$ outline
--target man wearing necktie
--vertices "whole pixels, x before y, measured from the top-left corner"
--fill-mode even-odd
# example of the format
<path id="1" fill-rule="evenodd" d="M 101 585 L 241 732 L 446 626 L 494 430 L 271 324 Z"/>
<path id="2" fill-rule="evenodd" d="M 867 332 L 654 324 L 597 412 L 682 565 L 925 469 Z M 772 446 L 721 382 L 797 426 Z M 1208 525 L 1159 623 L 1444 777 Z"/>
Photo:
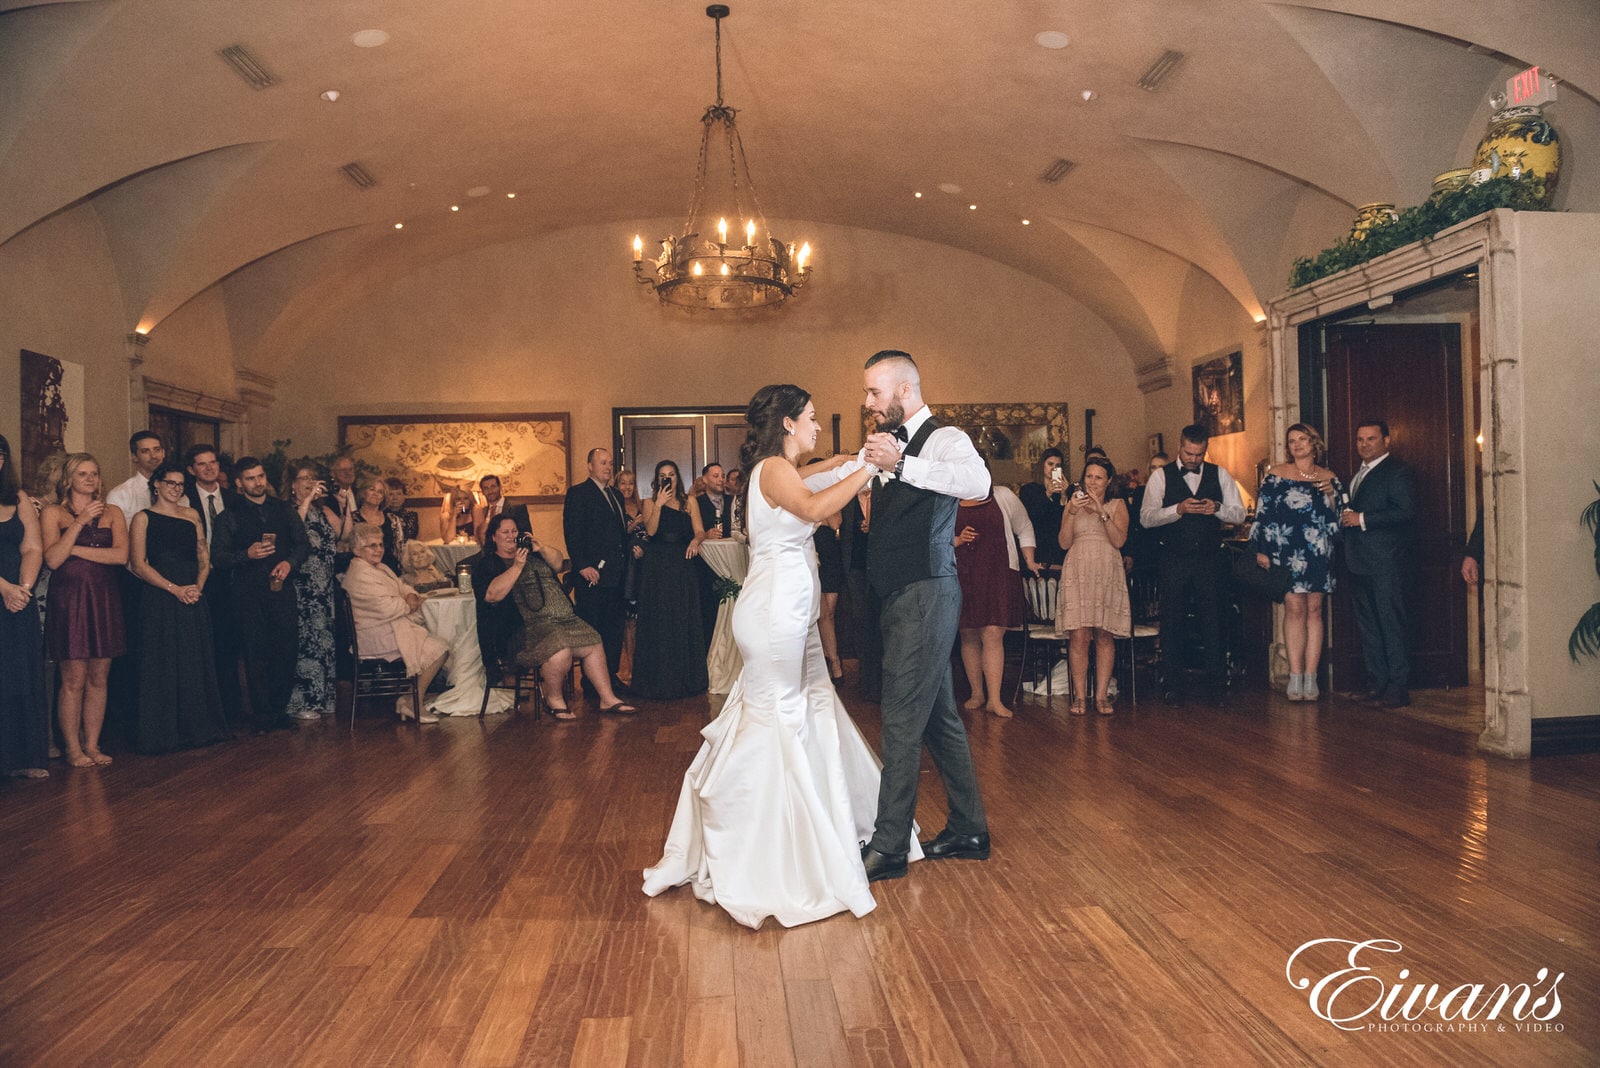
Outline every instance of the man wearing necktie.
<path id="1" fill-rule="evenodd" d="M 1340 518 L 1346 565 L 1352 584 L 1352 601 L 1369 689 L 1363 697 L 1395 709 L 1409 704 L 1409 661 L 1405 583 L 1415 516 L 1415 482 L 1411 468 L 1389 453 L 1389 426 L 1380 419 L 1358 424 L 1354 446 L 1363 463 L 1351 480 L 1350 497 Z"/>
<path id="2" fill-rule="evenodd" d="M 226 581 L 208 581 L 201 597 L 207 606 L 211 622 L 214 658 L 224 713 L 230 723 L 236 724 L 240 721 L 241 697 L 238 663 L 239 655 L 234 636 L 233 613 L 230 597 L 230 583 Z M 199 513 L 208 548 L 212 545 L 217 524 L 235 496 L 221 485 L 221 464 L 214 445 L 207 443 L 191 445 L 185 452 L 185 466 L 189 476 L 188 502 Z"/>
<path id="3" fill-rule="evenodd" d="M 624 566 L 629 547 L 624 510 L 619 497 L 611 487 L 613 464 L 611 452 L 603 448 L 590 449 L 587 459 L 589 477 L 566 492 L 563 511 L 563 530 L 570 562 L 569 581 L 573 584 L 576 614 L 599 632 L 615 690 L 622 685 L 616 677 L 622 650 L 626 620 L 623 592 Z"/>
<path id="4" fill-rule="evenodd" d="M 1226 469 L 1205 461 L 1209 440 L 1207 428 L 1197 424 L 1183 428 L 1177 460 L 1152 472 L 1140 509 L 1140 523 L 1157 540 L 1160 591 L 1162 698 L 1170 703 L 1182 700 L 1185 622 L 1191 601 L 1205 652 L 1201 664 L 1211 702 L 1220 704 L 1226 689 L 1226 654 L 1222 636 L 1221 611 L 1225 557 L 1221 542 L 1223 525 L 1244 523 L 1245 509 L 1236 483 Z"/>
<path id="5" fill-rule="evenodd" d="M 479 545 L 484 544 L 489 522 L 500 514 L 510 514 L 520 533 L 532 533 L 525 507 L 512 505 L 504 498 L 501 479 L 493 474 L 484 476 L 478 486 L 484 502 L 474 508 L 474 533 Z"/>

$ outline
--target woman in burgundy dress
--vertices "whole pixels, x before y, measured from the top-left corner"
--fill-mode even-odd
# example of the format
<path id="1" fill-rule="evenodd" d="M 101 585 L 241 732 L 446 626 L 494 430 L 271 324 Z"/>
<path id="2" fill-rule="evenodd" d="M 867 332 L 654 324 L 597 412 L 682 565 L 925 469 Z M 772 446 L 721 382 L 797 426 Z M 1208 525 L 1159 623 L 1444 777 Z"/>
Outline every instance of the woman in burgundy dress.
<path id="1" fill-rule="evenodd" d="M 57 710 L 70 766 L 110 765 L 112 759 L 98 750 L 105 714 L 110 660 L 126 652 L 118 569 L 128 562 L 128 530 L 121 510 L 103 500 L 100 470 L 94 458 L 85 452 L 67 456 L 58 487 L 60 503 L 47 507 L 41 518 L 45 564 L 52 569 L 46 616 L 46 648 L 62 673 Z"/>
<path id="2" fill-rule="evenodd" d="M 1019 567 L 1019 542 L 1021 559 L 1030 572 L 1038 575 L 1040 567 L 1035 560 L 1035 537 L 1029 516 L 1017 496 L 1007 487 L 995 485 L 986 498 L 961 502 L 956 521 L 955 554 L 962 599 L 959 629 L 961 655 L 971 694 L 963 706 L 971 711 L 982 708 L 999 717 L 1008 718 L 1014 713 L 1001 701 L 1005 630 L 1022 625 L 1024 605 Z"/>

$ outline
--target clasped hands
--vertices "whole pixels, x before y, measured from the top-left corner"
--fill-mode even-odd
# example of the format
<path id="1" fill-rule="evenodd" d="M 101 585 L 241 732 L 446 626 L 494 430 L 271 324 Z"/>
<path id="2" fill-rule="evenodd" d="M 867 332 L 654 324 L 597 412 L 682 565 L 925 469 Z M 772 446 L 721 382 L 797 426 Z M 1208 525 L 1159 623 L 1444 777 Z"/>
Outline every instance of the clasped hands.
<path id="1" fill-rule="evenodd" d="M 867 436 L 859 456 L 861 460 L 874 466 L 883 471 L 891 471 L 902 457 L 898 440 L 892 433 L 876 432 Z"/>
<path id="2" fill-rule="evenodd" d="M 31 593 L 18 584 L 5 583 L 3 602 L 7 610 L 13 613 L 22 612 L 32 600 Z"/>

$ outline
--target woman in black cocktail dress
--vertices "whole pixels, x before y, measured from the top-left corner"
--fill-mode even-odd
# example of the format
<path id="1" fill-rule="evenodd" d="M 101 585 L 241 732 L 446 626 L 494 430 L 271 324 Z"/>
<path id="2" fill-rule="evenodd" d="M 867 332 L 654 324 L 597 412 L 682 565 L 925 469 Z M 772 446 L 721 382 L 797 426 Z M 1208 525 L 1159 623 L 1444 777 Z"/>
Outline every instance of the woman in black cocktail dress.
<path id="1" fill-rule="evenodd" d="M 132 571 L 152 589 L 139 598 L 139 706 L 134 745 L 140 753 L 152 754 L 205 746 L 232 736 L 223 714 L 216 674 L 209 609 L 200 597 L 211 567 L 197 511 L 183 504 L 185 485 L 182 466 L 170 461 L 157 468 L 150 481 L 155 503 L 134 517 L 129 529 Z"/>

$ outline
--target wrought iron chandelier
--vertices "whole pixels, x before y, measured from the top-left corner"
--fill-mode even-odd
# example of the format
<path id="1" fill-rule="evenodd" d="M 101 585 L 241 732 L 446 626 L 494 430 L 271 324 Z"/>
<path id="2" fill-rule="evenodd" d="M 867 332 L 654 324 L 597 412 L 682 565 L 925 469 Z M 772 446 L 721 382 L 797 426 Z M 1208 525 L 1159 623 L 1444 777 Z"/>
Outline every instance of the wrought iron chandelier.
<path id="1" fill-rule="evenodd" d="M 720 47 L 720 21 L 730 14 L 727 5 L 713 4 L 705 11 L 716 23 L 716 103 L 708 107 L 701 118 L 702 130 L 694 188 L 687 220 L 679 233 L 660 240 L 661 256 L 646 262 L 640 235 L 633 239 L 633 265 L 637 282 L 651 286 L 662 303 L 695 310 L 739 310 L 780 305 L 809 280 L 810 243 L 798 248 L 772 237 L 762 212 L 736 124 L 736 109 L 724 104 Z M 719 161 L 726 154 L 728 188 L 716 188 L 710 196 L 721 202 L 707 208 L 714 146 Z M 718 210 L 714 239 L 710 234 L 711 210 Z M 729 244 L 730 217 L 734 226 L 733 244 Z"/>

